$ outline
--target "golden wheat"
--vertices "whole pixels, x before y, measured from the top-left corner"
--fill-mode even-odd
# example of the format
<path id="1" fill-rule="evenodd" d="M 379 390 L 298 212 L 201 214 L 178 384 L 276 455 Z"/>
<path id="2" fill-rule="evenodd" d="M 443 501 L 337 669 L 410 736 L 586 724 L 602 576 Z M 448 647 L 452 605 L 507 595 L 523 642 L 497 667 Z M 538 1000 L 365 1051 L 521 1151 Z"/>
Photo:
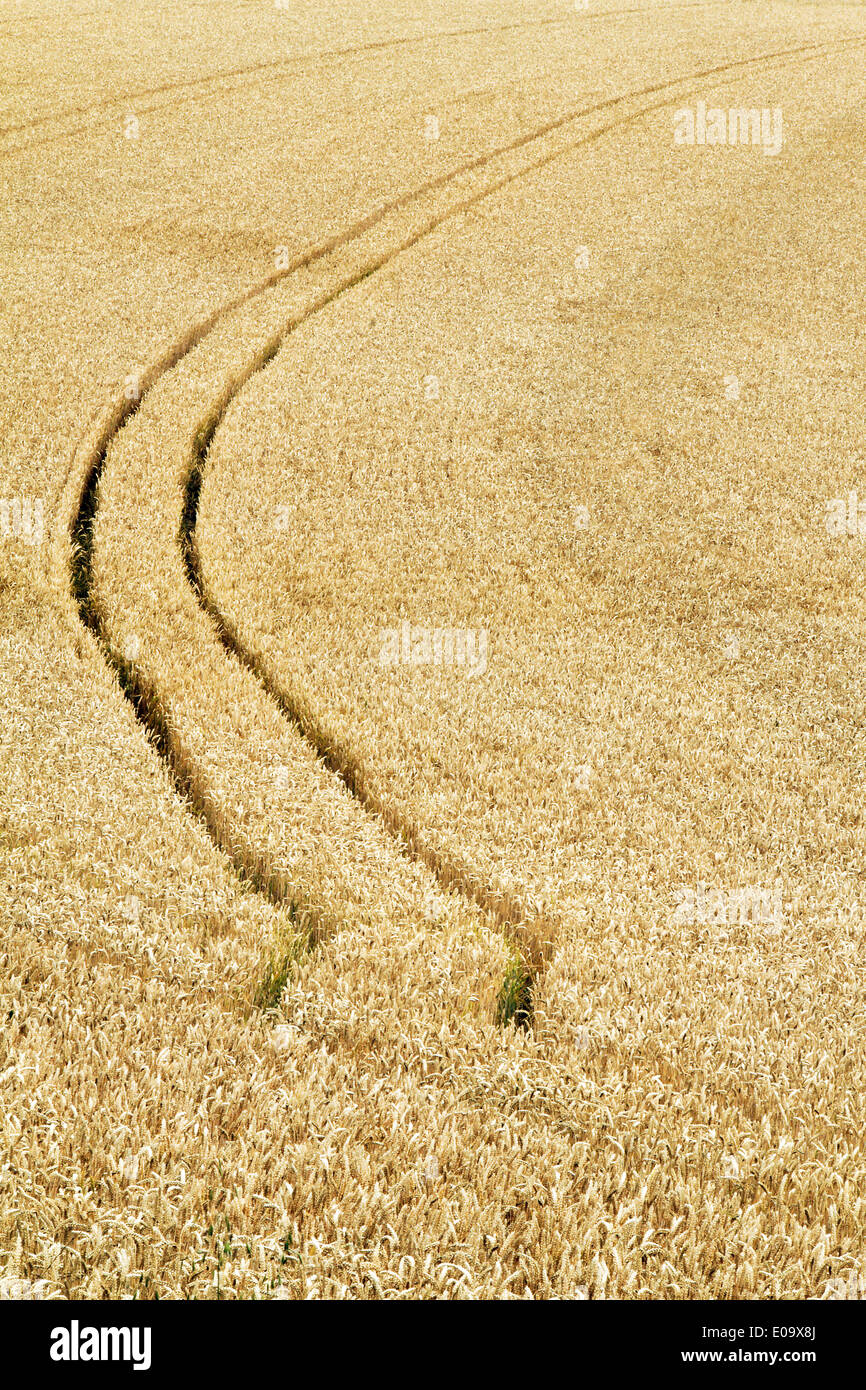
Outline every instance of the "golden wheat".
<path id="1" fill-rule="evenodd" d="M 160 8 L 161 46 L 137 6 L 4 20 L 0 44 L 9 78 L 0 149 L 6 171 L 4 307 L 14 334 L 2 365 L 3 499 L 43 500 L 45 532 L 0 540 L 2 948 L 0 1279 L 35 1281 L 44 1297 L 457 1297 L 805 1298 L 862 1265 L 864 1088 L 859 782 L 864 702 L 859 538 L 828 534 L 826 504 L 861 486 L 860 175 L 863 19 L 854 8 L 712 6 L 622 14 L 443 2 L 433 15 L 353 3 L 339 8 L 240 6 L 224 16 L 218 45 L 185 5 Z M 697 103 L 784 109 L 785 151 L 674 147 L 673 113 Z"/>

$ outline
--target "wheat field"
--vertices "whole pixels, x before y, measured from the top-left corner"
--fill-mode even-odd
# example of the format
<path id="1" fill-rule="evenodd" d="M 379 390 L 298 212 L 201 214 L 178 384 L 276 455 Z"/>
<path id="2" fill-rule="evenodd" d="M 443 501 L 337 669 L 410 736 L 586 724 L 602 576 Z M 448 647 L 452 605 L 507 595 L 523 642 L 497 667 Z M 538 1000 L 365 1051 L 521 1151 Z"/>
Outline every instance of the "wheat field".
<path id="1" fill-rule="evenodd" d="M 0 574 L 0 1006 L 0 1294 L 57 1299 L 830 1299 L 866 1283 L 866 1031 L 862 782 L 866 715 L 863 265 L 866 12 L 860 4 L 532 0 L 165 3 L 29 0 L 0 8 L 2 219 Z"/>

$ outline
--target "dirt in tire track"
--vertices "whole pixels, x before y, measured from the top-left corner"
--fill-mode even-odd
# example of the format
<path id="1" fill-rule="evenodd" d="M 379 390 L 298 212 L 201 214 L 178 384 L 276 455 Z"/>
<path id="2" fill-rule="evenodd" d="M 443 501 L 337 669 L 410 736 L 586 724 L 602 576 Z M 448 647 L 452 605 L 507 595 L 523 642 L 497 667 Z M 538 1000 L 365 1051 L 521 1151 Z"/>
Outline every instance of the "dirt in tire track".
<path id="1" fill-rule="evenodd" d="M 208 616 L 214 621 L 223 643 L 256 678 L 283 714 L 299 727 L 320 756 L 367 811 L 377 814 L 403 848 L 424 861 L 445 890 L 455 888 L 495 918 L 511 938 L 529 926 L 533 949 L 523 955 L 528 974 L 540 968 L 554 938 L 549 923 L 527 921 L 525 911 L 480 885 L 469 867 L 444 864 L 423 854 L 417 829 L 406 825 L 392 807 L 370 803 L 364 794 L 363 781 L 349 754 L 338 750 L 335 740 L 316 728 L 308 712 L 275 686 L 252 655 L 243 649 L 236 635 L 202 589 L 195 553 L 194 536 L 196 492 L 209 443 L 227 406 L 253 373 L 273 357 L 285 335 L 338 296 L 390 262 L 447 220 L 582 143 L 632 123 L 671 102 L 670 88 L 753 64 L 797 56 L 818 56 L 827 48 L 843 47 L 863 40 L 849 40 L 840 45 L 810 45 L 726 64 L 624 94 L 577 113 L 569 113 L 538 130 L 404 195 L 370 215 L 346 234 L 299 257 L 289 270 L 273 276 L 239 302 L 249 302 L 285 276 L 351 244 L 392 212 L 404 209 L 422 196 L 451 184 L 460 176 L 538 140 L 580 117 L 665 90 L 669 96 L 613 120 L 604 126 L 509 173 L 425 221 L 408 236 L 343 279 L 267 345 L 245 369 L 235 375 L 230 389 L 206 416 L 207 428 L 196 431 L 197 445 L 188 481 L 182 533 L 186 547 L 187 573 Z M 181 748 L 172 746 L 167 723 L 160 718 L 158 694 L 144 676 L 133 669 L 121 671 L 113 661 L 140 716 L 158 735 L 157 742 L 187 794 L 196 778 L 186 767 Z M 133 410 L 122 419 L 114 420 L 92 465 L 78 514 L 76 539 L 81 555 L 87 555 L 88 535 L 108 446 Z M 77 598 L 82 615 L 99 635 L 104 650 L 110 655 L 110 647 L 91 600 L 89 571 L 80 565 L 77 574 Z M 281 896 L 285 890 L 262 852 L 253 857 L 254 877 L 269 891 Z M 217 314 L 189 339 L 186 348 L 173 354 L 173 367 L 237 304 Z M 169 369 L 151 371 L 148 389 Z"/>

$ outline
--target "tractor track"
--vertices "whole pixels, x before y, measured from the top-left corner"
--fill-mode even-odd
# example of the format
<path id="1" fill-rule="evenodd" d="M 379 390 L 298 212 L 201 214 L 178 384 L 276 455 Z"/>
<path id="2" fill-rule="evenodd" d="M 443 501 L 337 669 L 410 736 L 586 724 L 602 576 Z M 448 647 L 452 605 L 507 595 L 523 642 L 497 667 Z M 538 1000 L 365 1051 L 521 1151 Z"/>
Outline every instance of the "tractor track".
<path id="1" fill-rule="evenodd" d="M 715 66 L 615 96 L 591 107 L 569 114 L 401 195 L 343 233 L 298 255 L 292 264 L 198 324 L 146 374 L 139 402 L 117 401 L 73 460 L 65 489 L 78 498 L 68 510 L 75 518 L 65 547 L 66 577 L 79 617 L 94 636 L 182 794 L 202 818 L 214 843 L 231 858 L 235 868 L 275 901 L 285 902 L 286 888 L 262 856 L 243 856 L 228 842 L 165 715 L 155 681 L 113 651 L 93 588 L 93 525 L 99 501 L 99 486 L 110 444 L 156 384 L 237 307 L 259 299 L 276 282 L 350 245 L 396 210 L 403 209 L 505 154 L 511 154 L 580 118 L 665 92 L 659 100 L 646 103 L 484 185 L 426 220 L 398 242 L 337 282 L 288 323 L 233 377 L 229 388 L 201 415 L 189 464 L 184 509 L 178 520 L 177 539 L 187 580 L 223 649 L 254 677 L 284 718 L 302 733 L 317 755 L 368 813 L 377 815 L 403 852 L 425 864 L 446 891 L 455 889 L 491 917 L 512 941 L 527 922 L 523 906 L 478 884 L 478 877 L 462 865 L 446 864 L 425 849 L 420 829 L 407 824 L 394 807 L 382 805 L 365 791 L 362 774 L 348 750 L 317 724 L 308 705 L 280 687 L 206 592 L 195 537 L 198 500 L 209 447 L 227 409 L 253 375 L 271 361 L 288 335 L 339 297 L 413 247 L 447 221 L 579 147 L 696 93 L 684 85 L 727 74 L 731 82 L 743 67 L 798 58 L 807 61 L 866 42 L 861 37 L 779 50 Z M 532 1013 L 531 993 L 534 975 L 544 960 L 524 958 L 526 978 L 511 1016 L 528 1026 Z"/>
<path id="2" fill-rule="evenodd" d="M 213 92 L 204 91 L 204 96 L 229 94 L 246 85 L 246 79 L 255 79 L 266 73 L 278 74 L 294 66 L 306 66 L 405 47 L 473 37 L 492 37 L 499 34 L 553 26 L 582 25 L 598 21 L 643 14 L 656 15 L 670 10 L 728 8 L 731 0 L 682 0 L 678 3 L 654 7 L 638 6 L 606 11 L 582 12 L 577 16 L 556 16 L 535 20 L 516 21 L 494 26 L 470 28 L 417 35 L 406 35 L 312 53 L 274 59 L 191 78 L 167 82 L 133 91 L 120 96 L 70 107 L 0 128 L 0 139 L 36 131 L 57 122 L 104 112 L 116 113 L 128 109 L 132 103 L 165 93 L 184 93 L 176 99 L 140 108 L 140 114 L 177 109 L 186 100 L 195 100 L 202 89 L 221 83 Z M 12 156 L 37 147 L 55 144 L 81 134 L 93 134 L 94 125 L 79 125 L 72 128 L 0 149 L 0 157 Z"/>

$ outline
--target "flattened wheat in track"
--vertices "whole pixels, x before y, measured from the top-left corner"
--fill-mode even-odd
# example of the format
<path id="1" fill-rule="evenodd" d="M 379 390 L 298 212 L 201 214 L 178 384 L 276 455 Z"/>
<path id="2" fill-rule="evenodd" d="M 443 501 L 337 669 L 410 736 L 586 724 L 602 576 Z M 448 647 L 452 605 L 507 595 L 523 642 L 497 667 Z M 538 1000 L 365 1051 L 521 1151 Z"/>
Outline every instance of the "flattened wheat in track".
<path id="1" fill-rule="evenodd" d="M 532 157 L 524 167 L 510 170 L 457 202 L 452 202 L 431 215 L 426 202 L 444 192 L 451 196 L 462 180 L 491 165 L 495 156 L 484 156 L 463 166 L 449 179 L 442 177 L 426 185 L 414 195 L 402 198 L 367 219 L 344 239 L 355 257 L 356 269 L 339 268 L 336 281 L 311 299 L 307 308 L 295 308 L 289 322 L 300 322 L 318 307 L 326 306 L 336 295 L 365 277 L 371 270 L 388 263 L 401 250 L 414 244 L 442 221 L 505 186 L 528 169 L 536 169 L 561 156 L 562 148 L 544 148 L 544 143 L 580 118 L 581 113 L 570 113 L 543 127 L 531 140 L 525 136 L 504 149 L 502 157 L 519 156 L 526 146 L 532 145 Z M 441 848 L 425 842 L 423 831 L 390 807 L 390 799 L 381 786 L 371 794 L 363 794 L 365 804 L 384 818 L 420 859 L 436 872 L 445 888 L 460 885 L 465 893 L 501 920 L 522 945 L 521 954 L 535 972 L 549 952 L 554 930 L 543 895 L 536 890 L 522 898 L 490 867 L 481 874 L 468 863 L 460 846 L 444 855 Z M 137 453 L 149 447 L 154 458 L 175 457 L 176 467 L 187 473 L 187 487 L 197 465 L 196 460 L 202 449 L 201 439 L 208 434 L 224 403 L 251 369 L 249 364 L 233 382 L 227 368 L 235 352 L 234 345 L 246 326 L 227 316 L 192 354 L 188 371 L 186 358 L 181 359 L 181 382 L 191 376 L 193 366 L 210 353 L 213 380 L 226 382 L 219 395 L 197 419 L 193 412 L 189 417 L 195 422 L 192 428 L 180 426 L 176 404 L 167 421 L 164 406 L 159 424 L 164 432 L 155 444 L 151 436 L 145 446 L 138 444 Z M 232 816 L 223 810 L 214 810 L 209 818 L 212 824 L 225 820 L 228 824 L 219 831 L 220 842 L 242 861 L 254 867 L 257 877 L 266 883 L 286 881 L 286 865 L 292 862 L 284 845 L 276 848 L 274 807 L 262 801 L 259 794 L 258 847 L 254 847 L 245 831 L 237 840 L 231 827 Z M 330 759 L 357 792 L 366 793 L 357 765 L 351 766 L 337 750 L 341 742 L 339 733 L 335 731 L 314 741 L 314 752 Z M 140 596 L 126 599 L 126 612 L 119 631 L 114 634 L 114 650 L 119 653 L 138 638 L 129 633 L 130 622 L 142 627 L 146 622 L 147 606 Z M 112 622 L 116 624 L 122 591 L 112 591 L 105 575 L 101 586 L 98 571 L 94 577 L 98 604 L 104 609 L 104 621 L 110 632 Z M 216 717 L 215 707 L 200 725 L 211 732 L 211 759 L 224 757 L 226 734 L 226 717 Z M 411 230 L 396 242 L 396 246 L 371 255 L 370 238 L 393 238 L 395 233 L 388 227 L 388 214 L 408 217 Z M 192 768 L 200 768 L 201 728 L 199 728 L 196 752 L 188 748 L 177 752 L 176 761 L 186 782 L 196 778 Z M 144 415 L 152 430 L 155 426 L 154 416 L 160 408 L 160 394 L 151 391 L 130 428 L 134 440 Z M 155 691 L 161 689 L 168 650 L 164 647 L 154 659 L 144 682 L 148 689 Z M 219 784 L 206 777 L 196 799 L 212 799 L 219 808 L 235 803 L 237 794 L 209 790 Z M 289 696 L 281 704 L 297 712 L 299 726 L 309 734 L 316 724 L 305 701 Z M 175 603 L 185 601 L 178 597 L 178 557 L 169 549 L 164 566 L 168 587 L 165 595 L 173 594 Z M 307 256 L 308 266 L 328 283 L 335 273 L 322 249 Z M 109 535 L 116 554 L 121 525 L 103 512 L 98 519 L 95 535 Z M 273 331 L 257 325 L 259 340 L 259 359 L 266 359 L 276 341 Z M 180 721 L 176 706 L 164 695 L 159 695 L 159 702 L 163 709 L 162 719 L 170 729 Z M 682 79 L 679 83 L 654 83 L 634 95 L 638 101 L 659 92 L 684 87 Z M 285 318 L 285 308 L 277 297 L 263 306 L 266 319 L 273 323 Z M 633 98 L 628 94 L 592 108 L 585 114 L 591 116 L 629 102 Z M 624 128 L 642 114 L 640 109 L 613 119 L 613 128 Z M 280 751 L 270 750 L 265 761 L 273 779 L 275 766 L 282 766 Z M 164 518 L 157 527 L 171 538 L 168 542 L 170 549 L 178 528 Z M 159 495 L 163 505 L 177 505 L 177 493 L 163 489 Z M 128 565 L 117 560 L 114 567 L 127 586 L 130 580 Z M 750 59 L 722 66 L 723 70 L 747 67 L 765 59 Z M 345 871 L 349 880 L 356 881 L 365 876 L 348 867 Z M 137 504 L 140 496 L 141 479 L 137 479 L 134 494 L 127 496 Z M 173 456 L 168 444 L 168 437 L 184 441 L 179 450 L 175 444 Z M 218 664 L 218 653 L 212 641 L 208 648 L 210 659 Z M 121 470 L 116 468 L 109 474 L 116 490 L 106 496 L 119 496 L 114 482 Z M 124 530 L 130 536 L 136 517 L 127 517 Z M 150 577 L 152 552 L 148 551 L 146 568 L 141 574 Z M 606 124 L 598 131 L 581 139 L 596 138 L 611 127 Z M 179 645 L 181 651 L 191 642 L 188 633 L 184 633 Z M 243 682 L 244 674 L 231 667 L 233 677 Z M 229 705 L 241 698 L 236 690 L 228 699 Z M 247 683 L 249 695 L 257 694 L 253 683 Z M 189 411 L 188 396 L 181 398 L 185 410 Z M 204 681 L 197 689 L 210 688 L 210 682 Z M 333 838 L 338 845 L 342 835 L 338 831 Z M 158 472 L 152 480 L 160 488 Z M 785 52 L 778 56 L 786 59 L 792 55 Z M 814 57 L 814 48 L 804 50 Z M 221 693 L 219 699 L 225 704 L 225 696 Z"/>

